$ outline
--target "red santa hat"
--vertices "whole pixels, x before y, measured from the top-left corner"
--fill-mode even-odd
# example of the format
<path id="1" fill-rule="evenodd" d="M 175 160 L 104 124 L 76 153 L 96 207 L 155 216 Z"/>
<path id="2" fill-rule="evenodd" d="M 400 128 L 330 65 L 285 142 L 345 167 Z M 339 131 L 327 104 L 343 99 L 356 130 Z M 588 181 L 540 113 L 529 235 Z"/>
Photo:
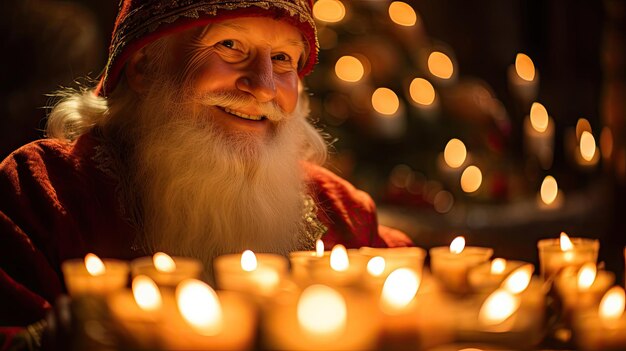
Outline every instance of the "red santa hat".
<path id="1" fill-rule="evenodd" d="M 283 20 L 298 28 L 301 32 L 309 47 L 309 54 L 306 61 L 299 71 L 301 77 L 309 73 L 317 61 L 319 47 L 315 24 L 312 14 L 313 0 L 232 0 L 228 1 L 220 0 L 120 0 L 119 9 L 109 50 L 109 59 L 96 91 L 97 95 L 106 96 L 113 91 L 119 79 L 120 74 L 126 62 L 132 54 L 144 46 L 163 36 L 197 26 L 201 26 L 231 18 L 244 17 L 264 16 Z"/>

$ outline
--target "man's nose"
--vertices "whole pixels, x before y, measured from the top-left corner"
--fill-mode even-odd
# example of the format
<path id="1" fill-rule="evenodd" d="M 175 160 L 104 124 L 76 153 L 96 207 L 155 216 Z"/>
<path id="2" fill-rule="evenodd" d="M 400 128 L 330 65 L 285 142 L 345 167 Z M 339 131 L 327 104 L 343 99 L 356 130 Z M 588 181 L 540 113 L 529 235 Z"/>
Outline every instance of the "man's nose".
<path id="1" fill-rule="evenodd" d="M 236 87 L 240 90 L 252 95 L 260 102 L 268 102 L 273 100 L 276 95 L 276 88 L 274 82 L 273 62 L 270 53 L 266 54 L 259 54 L 247 65 L 243 75 L 236 80 Z"/>

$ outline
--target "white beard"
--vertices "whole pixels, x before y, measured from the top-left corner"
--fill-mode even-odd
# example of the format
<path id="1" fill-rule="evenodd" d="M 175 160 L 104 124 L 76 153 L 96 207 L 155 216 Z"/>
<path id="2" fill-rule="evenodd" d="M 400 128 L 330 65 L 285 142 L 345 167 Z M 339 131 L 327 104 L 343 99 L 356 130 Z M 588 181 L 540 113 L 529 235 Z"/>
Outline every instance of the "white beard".
<path id="1" fill-rule="evenodd" d="M 291 118 L 276 122 L 270 137 L 265 140 L 244 133 L 226 132 L 212 125 L 210 116 L 199 117 L 190 106 L 176 101 L 185 101 L 182 97 L 166 92 L 177 90 L 161 88 L 159 93 L 153 93 L 139 105 L 135 136 L 135 149 L 130 158 L 131 182 L 136 188 L 131 196 L 138 196 L 143 232 L 141 244 L 149 252 L 162 251 L 172 255 L 183 255 L 201 259 L 210 272 L 213 258 L 221 254 L 241 252 L 247 248 L 257 252 L 271 252 L 285 254 L 301 247 L 303 226 L 303 195 L 306 191 L 300 164 L 306 111 L 297 108 Z"/>

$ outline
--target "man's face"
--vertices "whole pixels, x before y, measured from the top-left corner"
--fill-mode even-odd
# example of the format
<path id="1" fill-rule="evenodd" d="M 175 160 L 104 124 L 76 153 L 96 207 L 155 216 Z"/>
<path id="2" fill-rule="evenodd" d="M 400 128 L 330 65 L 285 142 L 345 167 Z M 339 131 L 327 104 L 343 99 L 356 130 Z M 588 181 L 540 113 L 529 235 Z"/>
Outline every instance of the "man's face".
<path id="1" fill-rule="evenodd" d="M 219 22 L 201 29 L 190 30 L 176 35 L 172 52 L 175 68 L 183 77 L 186 86 L 195 100 L 193 108 L 197 111 L 194 115 L 212 119 L 213 125 L 227 133 L 242 133 L 262 139 L 272 133 L 272 122 L 290 115 L 296 107 L 298 96 L 298 64 L 304 60 L 305 44 L 299 31 L 294 27 L 284 22 L 264 17 L 244 17 Z M 216 100 L 208 97 L 216 95 L 227 97 Z"/>

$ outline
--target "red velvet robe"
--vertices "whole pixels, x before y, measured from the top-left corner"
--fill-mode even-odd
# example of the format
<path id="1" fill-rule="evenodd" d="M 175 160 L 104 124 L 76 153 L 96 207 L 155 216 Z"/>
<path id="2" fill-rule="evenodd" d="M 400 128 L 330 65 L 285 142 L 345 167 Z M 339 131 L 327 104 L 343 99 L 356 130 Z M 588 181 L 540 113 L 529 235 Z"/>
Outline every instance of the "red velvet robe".
<path id="1" fill-rule="evenodd" d="M 17 150 L 0 164 L 0 337 L 4 333 L 6 345 L 11 334 L 18 330 L 8 326 L 24 326 L 43 318 L 53 302 L 64 290 L 60 265 L 67 259 L 84 257 L 85 253 L 92 252 L 100 257 L 130 260 L 146 253 L 130 250 L 136 234 L 134 228 L 122 217 L 115 191 L 117 183 L 103 167 L 98 140 L 87 133 L 72 144 L 49 139 L 36 141 Z M 349 248 L 365 246 L 381 247 L 411 245 L 410 240 L 401 233 L 378 225 L 373 201 L 368 195 L 324 168 L 311 164 L 304 164 L 311 185 L 312 197 L 318 201 L 317 218 L 329 229 L 322 238 L 327 248 L 339 243 Z"/>

